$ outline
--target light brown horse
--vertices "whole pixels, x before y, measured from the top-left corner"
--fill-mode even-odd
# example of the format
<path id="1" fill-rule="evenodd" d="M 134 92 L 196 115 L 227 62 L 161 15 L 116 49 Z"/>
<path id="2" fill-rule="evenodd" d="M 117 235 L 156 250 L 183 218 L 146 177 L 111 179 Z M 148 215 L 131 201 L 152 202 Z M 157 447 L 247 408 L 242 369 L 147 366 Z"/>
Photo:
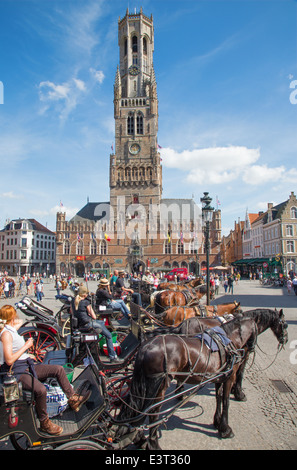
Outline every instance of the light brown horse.
<path id="1" fill-rule="evenodd" d="M 208 306 L 206 305 L 202 306 L 198 304 L 190 307 L 188 306 L 176 306 L 166 309 L 163 313 L 161 317 L 161 321 L 166 325 L 171 326 L 177 326 L 185 320 L 191 318 L 198 316 L 205 317 L 214 317 L 221 316 L 225 314 L 232 314 L 240 312 L 240 303 L 236 302 L 228 303 L 213 306 Z"/>
<path id="2" fill-rule="evenodd" d="M 175 305 L 181 306 L 185 306 L 191 303 L 199 301 L 207 292 L 207 285 L 198 285 L 200 286 L 191 289 L 187 289 L 180 292 L 173 291 L 169 290 L 162 291 L 157 293 L 154 298 L 155 314 L 159 314 L 164 311 L 165 308 L 171 307 Z M 213 298 L 214 294 L 213 290 L 211 290 L 210 293 L 211 298 Z"/>
<path id="3" fill-rule="evenodd" d="M 168 290 L 181 291 L 185 290 L 189 288 L 194 288 L 198 286 L 203 284 L 203 282 L 202 278 L 198 278 L 190 281 L 184 281 L 177 284 L 173 282 L 164 282 L 160 284 L 159 283 L 158 290 Z"/>

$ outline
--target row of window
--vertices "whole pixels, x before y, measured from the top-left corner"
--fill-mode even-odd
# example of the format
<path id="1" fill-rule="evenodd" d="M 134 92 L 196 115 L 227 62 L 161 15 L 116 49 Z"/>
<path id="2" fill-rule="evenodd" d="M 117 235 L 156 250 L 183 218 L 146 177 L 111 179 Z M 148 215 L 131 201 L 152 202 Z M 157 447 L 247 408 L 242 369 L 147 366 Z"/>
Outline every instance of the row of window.
<path id="1" fill-rule="evenodd" d="M 121 106 L 124 107 L 145 106 L 150 103 L 149 102 L 146 98 L 138 98 L 134 99 L 126 99 L 121 101 Z"/>
<path id="2" fill-rule="evenodd" d="M 55 240 L 55 236 L 51 236 L 39 234 L 34 234 L 36 233 L 32 232 L 32 235 L 39 239 L 51 240 Z M 2 235 L 0 239 L 2 241 L 4 241 L 6 236 L 14 236 L 19 235 L 17 234 L 21 232 L 14 231 L 10 231 L 12 232 L 6 232 L 6 235 Z M 20 233 L 22 233 L 22 235 L 27 235 L 27 230 L 24 230 Z M 34 239 L 33 237 L 32 243 L 34 244 Z M 30 231 L 29 233 L 31 233 Z"/>
<path id="3" fill-rule="evenodd" d="M 147 179 L 151 180 L 153 176 L 153 168 L 151 167 L 146 168 L 142 167 L 139 168 L 135 167 L 129 168 L 131 167 L 126 167 L 125 169 L 121 167 L 119 167 L 118 172 L 118 179 L 122 181 L 126 180 L 130 180 L 132 181 L 140 179 Z"/>
<path id="4" fill-rule="evenodd" d="M 46 241 L 40 240 L 36 240 L 36 244 L 36 248 L 46 249 L 50 249 L 54 250 L 55 248 L 55 242 Z M 17 238 L 13 238 L 9 239 L 9 237 L 6 241 L 6 245 L 9 246 L 17 246 L 18 240 Z M 20 245 L 18 245 L 24 248 L 27 248 L 27 238 L 21 238 Z M 4 243 L 2 243 L 1 246 L 2 252 L 4 249 Z M 35 246 L 34 244 L 34 240 L 32 240 L 32 246 Z"/>
<path id="5" fill-rule="evenodd" d="M 107 244 L 105 240 L 102 240 L 99 245 L 98 247 L 97 244 L 94 240 L 90 242 L 89 249 L 89 254 L 92 255 L 106 255 L 107 253 Z M 76 247 L 76 255 L 83 255 L 84 250 L 84 246 L 82 242 L 77 242 Z M 70 255 L 70 244 L 68 240 L 64 240 L 63 250 L 63 254 L 66 255 Z"/>
<path id="6" fill-rule="evenodd" d="M 179 240 L 176 244 L 172 244 L 171 242 L 166 241 L 164 245 L 164 254 L 173 254 L 173 247 L 175 247 L 176 254 L 184 254 L 185 252 L 185 245 L 180 241 Z M 189 243 L 191 244 L 187 244 L 187 249 L 189 250 L 189 254 L 197 254 L 198 252 L 197 248 L 194 247 L 194 243 Z"/>
<path id="7" fill-rule="evenodd" d="M 20 260 L 18 259 L 24 260 L 28 259 L 28 255 L 29 257 L 30 255 L 32 260 L 54 260 L 55 258 L 55 252 L 50 252 L 35 250 L 37 251 L 32 251 L 31 256 L 27 250 L 21 250 L 20 252 L 20 256 L 18 255 L 18 251 L 16 250 L 6 250 L 6 257 L 4 257 L 4 252 L 1 253 L 1 260 Z"/>

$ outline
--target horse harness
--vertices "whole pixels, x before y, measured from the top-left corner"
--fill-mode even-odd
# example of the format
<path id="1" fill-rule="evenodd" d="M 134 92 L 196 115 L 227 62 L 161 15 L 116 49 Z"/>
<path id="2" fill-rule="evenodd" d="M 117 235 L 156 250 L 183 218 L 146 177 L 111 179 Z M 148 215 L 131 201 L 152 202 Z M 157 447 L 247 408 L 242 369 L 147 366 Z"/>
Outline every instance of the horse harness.
<path id="1" fill-rule="evenodd" d="M 168 335 L 170 336 L 174 336 L 182 342 L 187 352 L 189 368 L 190 370 L 186 372 L 177 372 L 178 377 L 182 375 L 186 376 L 184 383 L 192 376 L 201 376 L 208 379 L 212 377 L 212 374 L 207 374 L 207 366 L 205 371 L 201 373 L 199 372 L 195 372 L 195 368 L 198 363 L 201 354 L 205 343 L 203 336 L 206 333 L 214 340 L 218 347 L 218 351 L 220 356 L 221 366 L 217 371 L 216 375 L 222 376 L 222 374 L 228 377 L 232 371 L 234 364 L 241 361 L 244 356 L 244 351 L 236 349 L 232 342 L 227 345 L 223 343 L 223 342 L 219 335 L 211 328 L 202 331 L 202 335 L 200 351 L 194 363 L 192 362 L 188 346 L 182 336 L 178 335 Z M 167 364 L 168 362 L 166 346 L 166 335 L 162 336 L 164 347 L 164 372 L 152 375 L 164 375 L 172 378 L 172 373 L 168 372 Z M 208 362 L 212 352 L 210 348 L 209 351 Z"/>

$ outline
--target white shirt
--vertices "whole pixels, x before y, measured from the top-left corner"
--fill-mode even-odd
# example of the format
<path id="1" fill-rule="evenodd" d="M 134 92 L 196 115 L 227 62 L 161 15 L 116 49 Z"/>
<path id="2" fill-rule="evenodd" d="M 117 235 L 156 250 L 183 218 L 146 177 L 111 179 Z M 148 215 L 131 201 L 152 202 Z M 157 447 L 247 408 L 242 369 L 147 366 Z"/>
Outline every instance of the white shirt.
<path id="1" fill-rule="evenodd" d="M 25 340 L 23 336 L 19 335 L 16 329 L 10 325 L 5 325 L 3 329 L 0 332 L 0 365 L 1 365 L 5 362 L 4 357 L 3 348 L 3 344 L 1 340 L 1 337 L 4 331 L 9 331 L 12 337 L 12 352 L 14 353 L 18 351 L 25 343 Z M 21 356 L 18 360 L 24 360 L 28 358 L 29 354 L 25 352 Z"/>

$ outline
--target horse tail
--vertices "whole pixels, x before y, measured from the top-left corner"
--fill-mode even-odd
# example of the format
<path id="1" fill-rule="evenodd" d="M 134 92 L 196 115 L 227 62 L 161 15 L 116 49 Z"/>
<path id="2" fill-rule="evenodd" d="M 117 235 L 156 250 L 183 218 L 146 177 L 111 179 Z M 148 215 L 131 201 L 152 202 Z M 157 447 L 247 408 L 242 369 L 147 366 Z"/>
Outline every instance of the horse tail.
<path id="1" fill-rule="evenodd" d="M 144 344 L 139 351 L 136 357 L 129 395 L 119 415 L 119 420 L 124 421 L 133 418 L 133 424 L 138 425 L 145 421 L 147 416 L 145 411 L 153 402 L 158 393 L 158 392 L 166 377 L 162 374 L 158 374 L 155 376 L 146 375 L 144 365 L 145 361 L 146 347 L 147 343 Z M 140 419 L 137 419 L 138 415 Z"/>
<path id="2" fill-rule="evenodd" d="M 155 297 L 155 314 L 157 315 L 163 312 L 164 311 L 164 307 L 160 304 L 160 298 L 162 294 L 162 292 L 158 292 L 156 296 Z"/>
<path id="3" fill-rule="evenodd" d="M 150 295 L 150 303 L 149 307 L 152 308 L 154 307 L 155 303 L 155 297 L 154 293 Z"/>

